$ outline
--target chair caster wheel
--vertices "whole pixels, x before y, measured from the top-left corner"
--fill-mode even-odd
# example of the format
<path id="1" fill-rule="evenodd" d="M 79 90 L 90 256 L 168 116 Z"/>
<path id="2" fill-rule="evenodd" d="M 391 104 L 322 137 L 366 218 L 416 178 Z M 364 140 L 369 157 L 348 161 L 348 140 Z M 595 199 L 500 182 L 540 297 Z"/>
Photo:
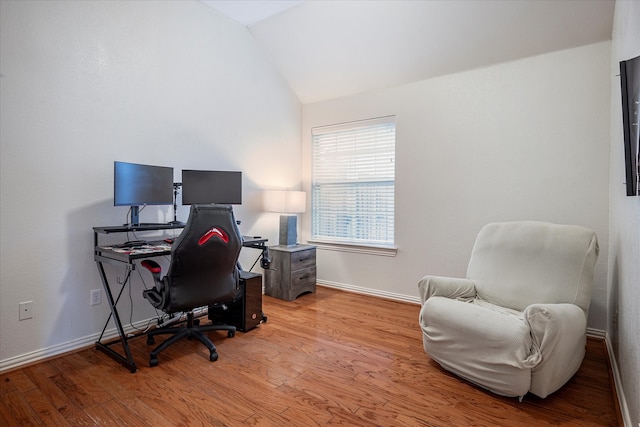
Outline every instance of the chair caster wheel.
<path id="1" fill-rule="evenodd" d="M 152 336 L 148 336 L 147 339 L 147 345 L 153 345 L 155 342 L 154 337 Z"/>
<path id="2" fill-rule="evenodd" d="M 194 325 L 196 326 L 200 325 L 200 320 L 198 319 L 194 319 L 193 322 Z"/>
<path id="3" fill-rule="evenodd" d="M 227 334 L 229 338 L 231 338 L 235 336 L 235 331 L 228 331 L 228 334 Z"/>
<path id="4" fill-rule="evenodd" d="M 211 350 L 209 359 L 213 362 L 218 360 L 218 353 L 214 351 L 212 351 Z"/>
<path id="5" fill-rule="evenodd" d="M 150 367 L 156 367 L 158 364 L 158 359 L 156 358 L 151 358 L 149 363 Z"/>

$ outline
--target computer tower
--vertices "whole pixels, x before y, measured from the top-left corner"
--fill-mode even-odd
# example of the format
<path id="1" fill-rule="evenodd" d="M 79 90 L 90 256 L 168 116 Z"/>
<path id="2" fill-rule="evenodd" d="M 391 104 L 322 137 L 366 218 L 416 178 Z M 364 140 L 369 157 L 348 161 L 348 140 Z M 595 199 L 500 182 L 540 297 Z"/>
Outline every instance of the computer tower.
<path id="1" fill-rule="evenodd" d="M 267 320 L 262 311 L 262 275 L 256 273 L 240 271 L 240 289 L 241 297 L 234 302 L 226 305 L 226 309 L 217 305 L 208 306 L 208 318 L 215 323 L 222 323 L 236 326 L 238 331 L 245 332 L 258 326 L 263 321 Z"/>

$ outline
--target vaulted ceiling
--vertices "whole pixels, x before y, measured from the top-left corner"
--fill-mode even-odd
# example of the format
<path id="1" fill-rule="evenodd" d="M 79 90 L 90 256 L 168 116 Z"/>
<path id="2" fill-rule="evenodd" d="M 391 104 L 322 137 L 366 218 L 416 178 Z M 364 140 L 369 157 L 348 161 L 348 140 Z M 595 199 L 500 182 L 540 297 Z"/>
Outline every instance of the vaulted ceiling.
<path id="1" fill-rule="evenodd" d="M 355 0 L 257 1 L 200 0 L 206 4 L 246 26 L 277 67 L 301 101 L 305 104 L 403 84 L 559 50 L 611 40 L 615 0 Z"/>

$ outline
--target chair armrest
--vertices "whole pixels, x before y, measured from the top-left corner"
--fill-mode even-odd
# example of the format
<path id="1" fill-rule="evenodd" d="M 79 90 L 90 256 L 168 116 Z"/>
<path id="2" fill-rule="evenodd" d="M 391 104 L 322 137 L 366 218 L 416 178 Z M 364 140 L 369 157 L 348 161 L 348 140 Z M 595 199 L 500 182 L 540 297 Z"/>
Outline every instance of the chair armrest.
<path id="1" fill-rule="evenodd" d="M 161 276 L 162 270 L 160 265 L 155 261 L 149 259 L 145 259 L 139 264 L 151 272 L 155 283 L 155 287 L 143 291 L 143 297 L 149 301 L 154 307 L 164 310 L 167 305 L 168 291 L 166 287 L 166 283 L 162 280 Z"/>
<path id="2" fill-rule="evenodd" d="M 440 296 L 453 299 L 468 300 L 475 298 L 476 295 L 475 284 L 472 280 L 460 278 L 454 278 L 438 276 L 425 276 L 418 282 L 418 287 L 422 305 L 428 299 L 433 296 Z"/>
<path id="3" fill-rule="evenodd" d="M 149 301 L 153 306 L 157 308 L 161 308 L 163 305 L 163 296 L 155 289 L 149 289 L 151 290 L 147 290 L 143 291 L 143 297 Z"/>
<path id="4" fill-rule="evenodd" d="M 161 266 L 156 262 L 152 260 L 146 259 L 141 262 L 141 265 L 150 271 L 153 277 L 156 282 L 160 282 L 161 277 Z"/>
<path id="5" fill-rule="evenodd" d="M 527 307 L 524 312 L 524 317 L 529 325 L 534 339 L 543 355 L 548 354 L 557 345 L 562 343 L 567 336 L 580 336 L 586 334 L 586 316 L 582 309 L 577 305 L 566 303 L 561 303 L 557 304 L 533 304 Z"/>
<path id="6" fill-rule="evenodd" d="M 556 304 L 533 304 L 524 309 L 524 319 L 530 327 L 533 343 L 540 355 L 540 362 L 532 369 L 532 379 L 531 392 L 542 398 L 557 390 L 572 377 L 581 365 L 585 352 L 587 319 L 583 310 L 578 305 L 564 303 Z"/>

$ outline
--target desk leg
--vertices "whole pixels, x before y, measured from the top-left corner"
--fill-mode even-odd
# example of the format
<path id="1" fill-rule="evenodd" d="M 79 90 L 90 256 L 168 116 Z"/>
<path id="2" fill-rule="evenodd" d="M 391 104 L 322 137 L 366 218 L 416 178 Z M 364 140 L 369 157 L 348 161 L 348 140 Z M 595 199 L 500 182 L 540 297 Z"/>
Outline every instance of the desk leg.
<path id="1" fill-rule="evenodd" d="M 95 344 L 97 349 L 102 351 L 125 366 L 134 374 L 138 369 L 134 361 L 128 342 L 127 337 L 124 331 L 117 309 L 117 300 L 114 300 L 102 263 L 98 261 L 96 262 L 101 280 L 111 309 L 111 313 L 98 340 Z M 108 323 L 111 318 L 112 315 L 121 340 L 105 344 L 101 342 Z M 121 341 L 126 357 L 112 349 L 110 346 L 116 344 Z M 122 285 L 121 293 L 127 282 L 126 280 Z"/>

